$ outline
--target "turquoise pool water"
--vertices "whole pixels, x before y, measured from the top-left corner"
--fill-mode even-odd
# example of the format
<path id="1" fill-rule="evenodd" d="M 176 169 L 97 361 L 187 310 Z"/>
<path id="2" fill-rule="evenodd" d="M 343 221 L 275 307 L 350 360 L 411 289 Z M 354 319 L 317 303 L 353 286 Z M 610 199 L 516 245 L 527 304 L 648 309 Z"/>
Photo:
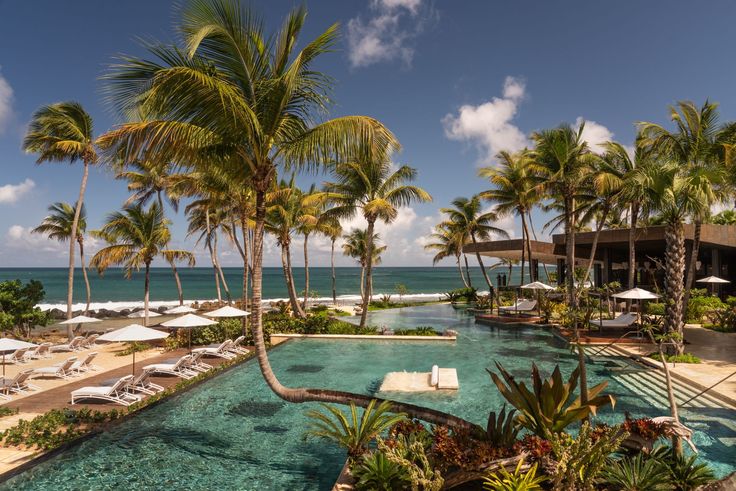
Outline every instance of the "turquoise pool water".
<path id="1" fill-rule="evenodd" d="M 303 439 L 306 423 L 305 412 L 316 404 L 286 404 L 272 394 L 262 379 L 256 362 L 250 361 L 163 403 L 1 485 L 0 489 L 27 490 L 187 489 L 280 490 L 329 490 L 344 461 L 344 453 L 330 444 Z M 398 370 L 428 371 L 432 364 L 457 368 L 461 387 L 456 395 L 426 394 L 394 397 L 448 411 L 483 424 L 490 409 L 500 408 L 503 402 L 485 370 L 497 360 L 518 377 L 528 377 L 531 360 L 548 373 L 558 363 L 567 374 L 577 361 L 557 338 L 545 331 L 531 328 L 475 326 L 471 316 L 446 306 L 429 306 L 371 313 L 370 324 L 403 327 L 430 325 L 455 328 L 461 334 L 456 344 L 428 342 L 299 340 L 277 347 L 270 355 L 275 372 L 286 385 L 306 385 L 370 393 L 375 391 L 385 373 Z M 735 469 L 736 447 L 726 445 L 736 440 L 736 433 L 727 423 L 734 418 L 733 412 L 715 409 L 701 409 L 696 412 L 683 409 L 684 422 L 697 430 L 694 440 L 704 458 L 713 465 L 720 476 Z M 626 410 L 635 415 L 667 415 L 666 407 L 655 407 L 613 379 L 608 390 L 618 398 L 615 412 L 607 408 L 598 415 L 601 421 L 619 421 Z M 590 366 L 590 384 L 612 377 L 608 366 L 597 363 Z"/>

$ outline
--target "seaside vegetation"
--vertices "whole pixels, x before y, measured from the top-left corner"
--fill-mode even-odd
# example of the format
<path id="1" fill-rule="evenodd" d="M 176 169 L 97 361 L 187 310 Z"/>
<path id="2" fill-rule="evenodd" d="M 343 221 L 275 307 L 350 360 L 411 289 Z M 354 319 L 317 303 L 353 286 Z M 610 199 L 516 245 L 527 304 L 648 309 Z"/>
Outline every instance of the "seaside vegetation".
<path id="1" fill-rule="evenodd" d="M 42 300 L 45 294 L 42 283 L 36 280 L 31 280 L 25 284 L 18 280 L 8 280 L 0 282 L 0 330 L 4 331 L 11 331 L 16 337 L 28 338 L 33 327 L 48 324 L 49 320 L 48 314 L 36 307 Z"/>

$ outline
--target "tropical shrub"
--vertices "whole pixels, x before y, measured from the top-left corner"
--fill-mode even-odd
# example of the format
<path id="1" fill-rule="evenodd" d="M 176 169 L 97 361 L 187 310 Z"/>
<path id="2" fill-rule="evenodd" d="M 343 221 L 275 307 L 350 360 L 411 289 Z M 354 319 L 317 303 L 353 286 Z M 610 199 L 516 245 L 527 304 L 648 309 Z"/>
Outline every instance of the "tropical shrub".
<path id="1" fill-rule="evenodd" d="M 731 306 L 728 307 L 714 310 L 707 313 L 706 316 L 709 323 L 704 325 L 704 327 L 723 332 L 733 332 L 736 328 L 736 308 Z"/>
<path id="2" fill-rule="evenodd" d="M 665 312 L 665 304 L 660 302 L 646 302 L 646 314 L 663 316 Z"/>
<path id="3" fill-rule="evenodd" d="M 394 332 L 395 335 L 401 335 L 424 336 L 436 336 L 440 334 L 429 326 L 417 326 L 419 327 L 408 329 L 399 329 Z"/>
<path id="4" fill-rule="evenodd" d="M 450 470 L 457 470 L 474 471 L 481 468 L 499 458 L 510 456 L 510 450 L 496 447 L 488 441 L 476 438 L 477 433 L 470 430 L 457 428 L 449 428 L 445 426 L 435 426 L 432 431 L 433 438 L 432 455 L 434 456 L 437 467 L 446 475 Z"/>
<path id="5" fill-rule="evenodd" d="M 33 325 L 46 325 L 49 321 L 48 313 L 42 311 L 35 306 L 43 300 L 45 293 L 42 283 L 36 280 L 31 280 L 25 285 L 19 280 L 9 280 L 0 282 L 0 328 L 4 331 L 12 330 L 17 337 L 28 336 Z"/>
<path id="6" fill-rule="evenodd" d="M 505 404 L 501 411 L 497 416 L 495 412 L 490 412 L 487 423 L 484 439 L 496 447 L 509 448 L 515 444 L 518 436 L 519 430 L 515 421 L 515 415 L 516 411 L 512 410 L 507 413 Z"/>
<path id="7" fill-rule="evenodd" d="M 365 453 L 369 442 L 399 421 L 405 419 L 405 415 L 401 413 L 395 414 L 390 412 L 391 406 L 386 400 L 376 407 L 376 400 L 372 400 L 365 409 L 359 418 L 357 406 L 352 402 L 347 416 L 340 408 L 326 404 L 321 404 L 322 408 L 326 410 L 328 414 L 317 410 L 310 410 L 306 414 L 312 420 L 307 435 L 314 437 L 330 440 L 347 449 L 350 458 L 356 458 Z"/>
<path id="8" fill-rule="evenodd" d="M 659 460 L 654 458 L 647 458 L 641 453 L 633 457 L 627 457 L 609 462 L 601 473 L 601 480 L 608 489 L 619 491 L 664 491 L 673 489 L 670 478 L 668 467 Z"/>
<path id="9" fill-rule="evenodd" d="M 632 419 L 627 415 L 621 426 L 629 435 L 636 435 L 648 441 L 654 441 L 666 434 L 666 428 L 664 424 L 655 422 L 655 421 L 649 418 L 644 418 Z"/>
<path id="10" fill-rule="evenodd" d="M 594 415 L 599 407 L 615 403 L 615 399 L 609 395 L 599 395 L 607 385 L 606 381 L 588 389 L 588 402 L 584 405 L 574 395 L 577 387 L 579 375 L 579 367 L 572 372 L 566 383 L 563 381 L 559 366 L 556 366 L 550 378 L 543 381 L 536 364 L 532 364 L 532 391 L 522 382 L 520 383 L 496 361 L 496 366 L 502 377 L 488 370 L 493 381 L 505 399 L 518 410 L 517 423 L 521 426 L 528 429 L 538 436 L 548 438 L 550 433 L 561 432 L 572 423 L 583 420 L 592 414 Z"/>
<path id="11" fill-rule="evenodd" d="M 241 335 L 243 329 L 241 319 L 223 319 L 218 322 L 218 324 L 190 329 L 178 329 L 175 334 L 168 337 L 165 341 L 165 347 L 170 350 L 189 346 L 191 336 L 191 345 L 196 346 L 207 345 L 217 343 L 221 343 L 227 339 L 234 339 Z"/>
<path id="12" fill-rule="evenodd" d="M 390 491 L 402 489 L 406 489 L 409 482 L 409 477 L 405 468 L 398 464 L 389 460 L 386 455 L 380 452 L 373 452 L 362 457 L 357 464 L 351 467 L 351 472 L 356 479 L 356 489 L 362 490 L 381 491 Z"/>
<path id="13" fill-rule="evenodd" d="M 674 354 L 670 355 L 666 354 L 664 356 L 667 362 L 672 363 L 698 364 L 702 361 L 696 356 L 691 353 L 684 353 L 682 354 Z M 660 354 L 655 352 L 648 355 L 651 358 L 658 361 L 661 361 L 661 357 Z"/>
<path id="14" fill-rule="evenodd" d="M 589 423 L 586 421 L 582 424 L 576 439 L 565 433 L 555 433 L 551 435 L 550 443 L 555 461 L 551 479 L 554 490 L 560 491 L 593 489 L 599 474 L 604 468 L 607 457 L 617 449 L 627 434 L 611 427 L 603 431 L 593 432 Z"/>
<path id="15" fill-rule="evenodd" d="M 402 467 L 406 472 L 410 484 L 409 488 L 413 490 L 438 491 L 443 487 L 444 480 L 441 474 L 430 462 L 427 452 L 429 448 L 424 439 L 418 438 L 414 435 L 399 435 L 387 442 L 378 437 L 377 444 L 378 451 L 384 454 L 388 460 Z"/>
<path id="16" fill-rule="evenodd" d="M 722 309 L 726 306 L 717 296 L 695 296 L 691 297 L 687 305 L 686 320 L 687 322 L 696 323 L 701 323 L 706 314 L 713 311 Z"/>
<path id="17" fill-rule="evenodd" d="M 538 464 L 534 463 L 527 471 L 521 471 L 525 461 L 520 460 L 517 465 L 513 473 L 509 472 L 505 467 L 501 467 L 498 472 L 489 476 L 484 479 L 483 488 L 490 491 L 535 491 L 543 489 L 541 484 L 548 479 L 544 476 L 537 476 L 537 468 Z"/>
<path id="18" fill-rule="evenodd" d="M 449 291 L 444 294 L 449 301 L 454 302 L 473 302 L 478 299 L 477 288 L 467 287 L 465 288 L 461 288 Z"/>
<path id="19" fill-rule="evenodd" d="M 650 454 L 650 458 L 656 459 L 663 463 L 668 469 L 670 474 L 670 481 L 676 491 L 690 491 L 707 484 L 715 479 L 713 472 L 706 464 L 697 462 L 697 456 L 693 455 L 687 457 L 676 454 L 669 446 L 662 446 L 654 449 Z"/>
<path id="20" fill-rule="evenodd" d="M 0 406 L 0 418 L 16 414 L 20 411 L 16 408 L 10 408 L 6 406 Z"/>
<path id="21" fill-rule="evenodd" d="M 526 434 L 522 439 L 514 444 L 514 453 L 519 454 L 522 452 L 526 452 L 530 456 L 532 460 L 539 461 L 543 459 L 552 453 L 552 448 L 551 444 L 548 440 L 532 434 Z"/>

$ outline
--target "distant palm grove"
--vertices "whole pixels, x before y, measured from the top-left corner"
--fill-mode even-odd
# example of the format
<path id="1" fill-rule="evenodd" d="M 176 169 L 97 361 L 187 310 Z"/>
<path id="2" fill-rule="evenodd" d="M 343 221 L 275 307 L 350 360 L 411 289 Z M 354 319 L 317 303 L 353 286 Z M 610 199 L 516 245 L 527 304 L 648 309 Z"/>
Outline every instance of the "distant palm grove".
<path id="1" fill-rule="evenodd" d="M 332 243 L 333 297 L 335 245 L 363 270 L 361 326 L 365 326 L 372 286 L 372 269 L 386 249 L 375 229 L 377 223 L 392 223 L 400 207 L 431 200 L 430 194 L 416 184 L 418 171 L 412 166 L 394 163 L 401 146 L 395 135 L 381 122 L 369 116 L 357 115 L 332 118 L 329 111 L 332 85 L 330 75 L 314 70 L 315 61 L 333 50 L 338 39 L 338 25 L 333 25 L 309 41 L 299 39 L 307 14 L 305 7 L 294 8 L 276 34 L 267 33 L 260 17 L 234 0 L 191 0 L 179 11 L 177 44 L 148 43 L 146 57 L 121 56 L 112 62 L 101 77 L 105 100 L 120 120 L 117 127 L 96 135 L 91 116 L 76 102 L 52 103 L 34 113 L 23 147 L 38 156 L 38 162 L 81 163 L 83 176 L 76 204 L 56 203 L 36 231 L 69 244 L 68 318 L 72 316 L 73 271 L 78 253 L 85 269 L 84 234 L 92 234 L 108 244 L 91 258 L 90 265 L 101 272 L 113 265 L 147 272 L 155 257 L 165 259 L 178 286 L 179 303 L 184 298 L 176 267 L 195 264 L 192 252 L 173 248 L 164 203 L 187 214 L 188 232 L 209 255 L 218 302 L 233 301 L 218 255 L 224 239 L 237 250 L 243 262 L 242 305 L 252 313 L 249 322 L 261 371 L 272 390 L 290 402 L 316 401 L 368 405 L 373 397 L 329 390 L 284 387 L 271 370 L 262 329 L 262 275 L 264 236 L 270 234 L 278 245 L 292 314 L 306 316 L 309 300 L 309 239 L 320 234 Z M 637 122 L 638 135 L 632 148 L 616 142 L 605 143 L 603 152 L 593 152 L 583 137 L 584 125 L 563 125 L 531 134 L 532 147 L 516 153 L 500 152 L 493 165 L 480 169 L 479 177 L 487 181 L 488 189 L 474 196 L 457 198 L 441 210 L 444 216 L 426 247 L 436 254 L 435 261 L 452 258 L 465 285 L 472 286 L 463 246 L 508 236 L 496 221 L 509 214 L 519 219 L 524 247 L 519 267 L 532 281 L 530 240 L 537 236 L 531 213 L 537 207 L 555 215 L 546 228 L 562 228 L 566 236 L 566 295 L 569 306 L 578 304 L 578 288 L 590 274 L 596 245 L 587 268 L 574 270 L 576 232 L 630 226 L 630 264 L 635 264 L 635 227 L 656 223 L 666 225 L 665 326 L 669 333 L 682 333 L 684 307 L 695 261 L 686 264 L 683 224 L 695 224 L 695 251 L 699 244 L 699 227 L 705 222 L 736 223 L 734 210 L 711 214 L 716 206 L 731 203 L 736 195 L 736 124 L 719 122 L 717 104 L 682 101 L 670 107 L 668 124 Z M 109 216 L 100 230 L 86 231 L 84 200 L 89 166 L 104 166 L 127 184 L 131 197 Z M 459 418 L 409 404 L 393 403 L 393 409 L 430 422 L 464 424 Z M 328 182 L 304 190 L 295 185 L 295 175 L 319 169 L 328 171 Z M 302 253 L 305 266 L 304 292 L 295 290 L 292 255 Z M 342 230 L 341 222 L 356 216 L 365 218 L 366 229 Z M 480 254 L 475 254 L 488 290 L 495 290 Z M 292 247 L 296 237 L 304 244 L 301 252 Z M 149 286 L 144 291 L 147 321 Z"/>

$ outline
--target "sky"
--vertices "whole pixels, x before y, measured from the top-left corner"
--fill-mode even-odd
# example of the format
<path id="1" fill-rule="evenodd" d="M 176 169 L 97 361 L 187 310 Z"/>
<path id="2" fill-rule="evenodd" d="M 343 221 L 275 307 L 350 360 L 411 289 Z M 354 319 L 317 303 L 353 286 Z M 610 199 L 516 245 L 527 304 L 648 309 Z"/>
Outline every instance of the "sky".
<path id="1" fill-rule="evenodd" d="M 736 3 L 731 1 L 625 0 L 614 2 L 570 1 L 310 0 L 302 42 L 313 38 L 334 22 L 340 22 L 341 38 L 335 51 L 323 56 L 315 66 L 335 79 L 331 116 L 362 114 L 378 118 L 398 136 L 404 150 L 393 159 L 418 169 L 417 183 L 433 195 L 434 201 L 401 209 L 395 223 L 378 228 L 388 246 L 383 263 L 388 266 L 430 266 L 432 255 L 422 249 L 432 228 L 441 219 L 439 209 L 458 196 L 469 196 L 489 187 L 477 174 L 479 167 L 493 165 L 496 152 L 524 148 L 532 131 L 586 120 L 585 137 L 593 149 L 610 138 L 629 146 L 633 142 L 636 121 L 667 123 L 667 106 L 679 100 L 719 102 L 722 121 L 736 120 L 736 66 L 730 56 L 732 21 L 736 16 Z M 139 39 L 176 42 L 176 9 L 172 2 L 143 0 L 110 1 L 0 0 L 0 267 L 65 266 L 68 248 L 29 231 L 43 220 L 49 203 L 76 200 L 82 167 L 63 163 L 35 165 L 35 157 L 22 152 L 21 143 L 32 113 L 42 105 L 67 100 L 79 101 L 93 117 L 98 136 L 121 123 L 102 100 L 100 77 L 117 54 L 146 56 Z M 99 228 L 107 214 L 118 209 L 128 196 L 125 184 L 102 166 L 91 171 L 86 200 L 89 229 Z M 249 5 L 262 16 L 270 30 L 276 29 L 295 2 L 275 0 L 254 0 Z M 195 249 L 199 266 L 209 266 L 208 254 L 187 235 L 184 214 L 166 210 L 173 223 L 174 246 Z M 311 265 L 329 265 L 329 241 L 312 239 Z M 272 239 L 266 244 L 265 266 L 280 265 L 280 257 Z M 222 241 L 222 264 L 239 265 L 239 255 Z M 502 217 L 496 225 L 519 237 L 519 224 L 511 217 Z M 322 183 L 329 175 L 300 175 L 299 184 Z M 547 217 L 535 211 L 537 232 Z M 87 245 L 91 253 L 103 245 L 92 238 Z M 349 258 L 337 257 L 337 265 L 353 265 Z M 358 217 L 344 226 L 363 226 Z M 294 265 L 302 264 L 301 254 L 295 253 Z M 293 250 L 302 250 L 298 239 Z"/>

